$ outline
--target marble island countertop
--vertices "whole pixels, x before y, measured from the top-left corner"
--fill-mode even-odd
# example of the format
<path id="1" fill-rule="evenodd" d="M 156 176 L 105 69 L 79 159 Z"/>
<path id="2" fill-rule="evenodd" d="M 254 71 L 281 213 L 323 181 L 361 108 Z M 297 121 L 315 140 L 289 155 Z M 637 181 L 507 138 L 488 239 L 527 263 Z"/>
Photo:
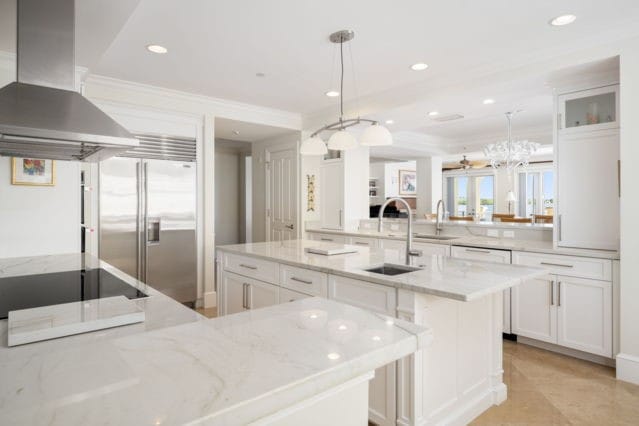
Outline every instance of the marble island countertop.
<path id="1" fill-rule="evenodd" d="M 366 271 L 371 268 L 385 263 L 404 264 L 404 253 L 399 250 L 372 249 L 367 247 L 353 246 L 358 252 L 340 255 L 328 256 L 304 252 L 306 247 L 334 247 L 335 243 L 307 240 L 291 240 L 287 241 L 218 246 L 216 250 L 254 257 L 280 263 L 379 284 L 462 301 L 470 301 L 517 285 L 523 280 L 547 274 L 547 272 L 539 268 L 466 260 L 436 255 L 413 258 L 413 266 L 420 267 L 418 271 L 392 276 L 388 276 Z"/>
<path id="2" fill-rule="evenodd" d="M 511 238 L 501 238 L 484 236 L 466 235 L 450 235 L 454 239 L 442 240 L 414 237 L 414 242 L 423 242 L 437 244 L 463 246 L 468 246 L 491 249 L 497 249 L 530 252 L 565 255 L 609 259 L 619 259 L 619 251 L 595 250 L 572 248 L 554 247 L 553 242 L 548 240 L 527 240 Z M 405 234 L 400 231 L 380 232 L 370 229 L 362 229 L 355 231 L 345 231 L 316 228 L 312 229 L 307 229 L 306 232 L 359 237 L 368 237 L 399 240 L 406 240 Z M 447 233 L 442 235 L 450 236 Z"/>
<path id="3" fill-rule="evenodd" d="M 425 347 L 433 337 L 429 329 L 326 299 L 312 298 L 209 320 L 99 260 L 77 255 L 14 259 L 0 259 L 0 277 L 101 266 L 136 286 L 142 286 L 149 297 L 137 301 L 147 314 L 145 323 L 9 348 L 6 340 L 7 320 L 0 320 L 0 424 L 59 425 L 147 425 L 201 423 L 217 425 L 247 424 L 290 406 Z"/>

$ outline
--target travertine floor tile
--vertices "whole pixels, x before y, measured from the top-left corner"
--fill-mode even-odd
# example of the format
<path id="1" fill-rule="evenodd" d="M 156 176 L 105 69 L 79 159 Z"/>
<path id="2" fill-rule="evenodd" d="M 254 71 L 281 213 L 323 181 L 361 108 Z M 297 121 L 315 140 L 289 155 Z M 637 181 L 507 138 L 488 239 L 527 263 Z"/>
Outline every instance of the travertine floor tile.
<path id="1" fill-rule="evenodd" d="M 537 424 L 558 425 L 639 425 L 639 386 L 617 381 L 615 377 L 614 369 L 585 361 L 520 344 L 504 341 L 504 380 L 508 388 L 508 399 L 501 405 L 490 409 L 474 421 L 473 425 L 533 425 Z"/>

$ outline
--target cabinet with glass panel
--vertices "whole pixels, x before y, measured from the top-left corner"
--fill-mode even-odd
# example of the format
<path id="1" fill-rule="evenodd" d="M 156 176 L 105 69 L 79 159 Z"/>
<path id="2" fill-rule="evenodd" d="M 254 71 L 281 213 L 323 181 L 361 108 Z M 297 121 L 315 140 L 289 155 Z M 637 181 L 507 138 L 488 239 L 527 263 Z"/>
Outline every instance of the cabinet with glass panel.
<path id="1" fill-rule="evenodd" d="M 613 129 L 619 126 L 618 120 L 619 102 L 619 85 L 607 86 L 558 95 L 557 113 L 558 111 L 557 121 L 558 131 L 564 134 L 579 133 L 579 132 L 596 130 Z"/>

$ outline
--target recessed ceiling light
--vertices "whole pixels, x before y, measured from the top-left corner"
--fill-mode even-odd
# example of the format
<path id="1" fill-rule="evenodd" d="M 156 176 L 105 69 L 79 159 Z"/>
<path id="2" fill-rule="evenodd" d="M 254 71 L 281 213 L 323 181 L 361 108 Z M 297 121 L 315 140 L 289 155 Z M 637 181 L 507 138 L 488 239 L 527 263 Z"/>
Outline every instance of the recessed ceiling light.
<path id="1" fill-rule="evenodd" d="M 327 93 L 324 94 L 329 97 L 335 97 L 339 96 L 340 93 L 337 91 L 331 91 L 333 90 L 325 92 Z"/>
<path id="2" fill-rule="evenodd" d="M 394 120 L 390 119 L 388 120 L 386 120 L 385 123 L 391 125 L 389 124 L 394 124 Z"/>
<path id="3" fill-rule="evenodd" d="M 432 117 L 439 115 L 439 112 L 437 111 L 431 111 L 427 113 L 429 114 L 428 115 Z"/>
<path id="4" fill-rule="evenodd" d="M 412 65 L 411 64 L 411 69 L 415 71 L 420 71 L 424 70 L 428 68 L 428 65 L 425 63 L 416 63 Z"/>
<path id="5" fill-rule="evenodd" d="M 347 326 L 342 324 L 338 326 L 338 330 L 339 330 L 343 331 L 347 329 Z"/>
<path id="6" fill-rule="evenodd" d="M 332 360 L 336 360 L 340 358 L 341 357 L 340 354 L 336 353 L 330 353 L 327 355 L 328 359 Z"/>
<path id="7" fill-rule="evenodd" d="M 550 25 L 555 26 L 562 26 L 567 25 L 572 23 L 576 20 L 576 16 L 571 14 L 567 14 L 565 15 L 557 16 L 550 21 Z"/>
<path id="8" fill-rule="evenodd" d="M 166 47 L 159 45 L 151 44 L 146 46 L 147 50 L 153 53 L 160 54 L 164 54 L 168 52 L 168 50 Z"/>
<path id="9" fill-rule="evenodd" d="M 490 98 L 486 99 L 484 99 L 483 102 L 484 105 L 490 105 L 495 103 L 495 100 Z"/>

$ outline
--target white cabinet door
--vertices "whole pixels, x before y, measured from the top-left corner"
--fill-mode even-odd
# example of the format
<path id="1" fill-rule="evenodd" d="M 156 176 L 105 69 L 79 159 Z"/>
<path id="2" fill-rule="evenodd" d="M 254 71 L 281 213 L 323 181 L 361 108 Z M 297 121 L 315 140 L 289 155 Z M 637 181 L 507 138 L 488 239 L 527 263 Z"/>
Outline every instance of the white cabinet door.
<path id="1" fill-rule="evenodd" d="M 560 135 L 567 134 L 576 134 L 614 128 L 619 128 L 619 85 L 613 85 L 602 87 L 559 95 L 557 99 L 558 125 L 558 132 Z"/>
<path id="2" fill-rule="evenodd" d="M 223 272 L 222 275 L 223 310 L 222 314 L 227 315 L 244 311 L 245 309 L 245 290 L 247 279 L 244 277 L 228 272 Z"/>
<path id="3" fill-rule="evenodd" d="M 544 277 L 526 280 L 519 285 L 512 288 L 512 333 L 531 338 L 551 343 L 557 343 L 557 314 L 556 305 L 557 301 L 556 276 L 550 274 Z"/>
<path id="4" fill-rule="evenodd" d="M 556 196 L 557 220 L 557 242 L 558 246 L 593 249 L 616 250 L 619 245 L 619 130 L 608 130 L 559 137 L 557 145 L 557 192 Z"/>
<path id="5" fill-rule="evenodd" d="M 247 305 L 249 309 L 257 309 L 274 305 L 279 304 L 279 287 L 274 285 L 254 280 L 251 280 L 248 291 L 247 299 Z"/>
<path id="6" fill-rule="evenodd" d="M 510 264 L 511 262 L 511 251 L 457 246 L 451 246 L 451 256 L 461 258 L 487 261 L 492 262 Z M 511 320 L 511 289 L 503 290 L 503 332 L 508 334 L 512 333 Z"/>
<path id="7" fill-rule="evenodd" d="M 557 304 L 558 318 L 558 344 L 575 349 L 612 358 L 612 282 L 557 276 L 558 294 Z"/>
<path id="8" fill-rule="evenodd" d="M 343 162 L 339 161 L 323 163 L 320 168 L 320 191 L 321 195 L 320 212 L 321 227 L 328 229 L 343 229 L 343 192 L 344 184 L 343 179 L 344 169 Z"/>

